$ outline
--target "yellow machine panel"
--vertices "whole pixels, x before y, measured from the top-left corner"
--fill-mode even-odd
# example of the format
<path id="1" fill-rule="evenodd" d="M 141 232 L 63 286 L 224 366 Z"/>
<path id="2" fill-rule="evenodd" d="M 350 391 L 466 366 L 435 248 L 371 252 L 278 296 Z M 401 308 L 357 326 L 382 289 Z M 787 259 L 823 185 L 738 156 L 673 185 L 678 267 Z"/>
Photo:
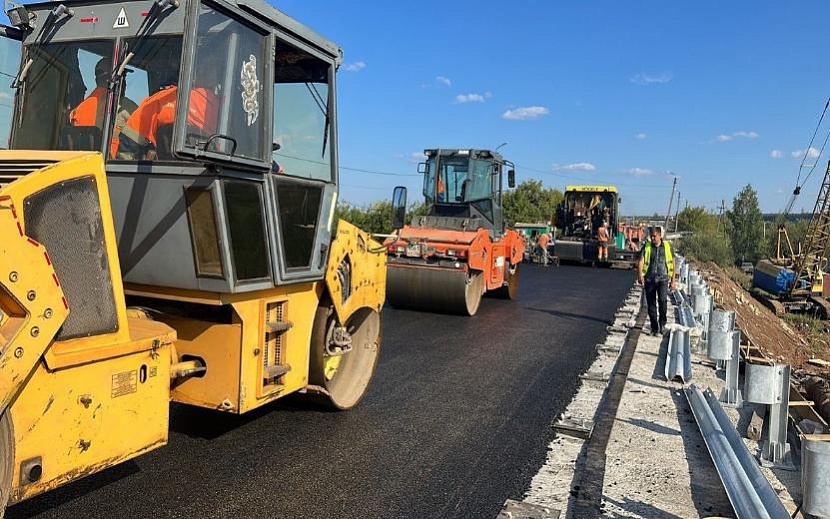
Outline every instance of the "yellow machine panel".
<path id="1" fill-rule="evenodd" d="M 14 428 L 15 456 L 11 502 L 17 502 L 164 445 L 168 438 L 169 390 L 169 345 L 153 350 L 51 372 L 42 364 L 38 367 L 25 390 L 10 409 Z"/>

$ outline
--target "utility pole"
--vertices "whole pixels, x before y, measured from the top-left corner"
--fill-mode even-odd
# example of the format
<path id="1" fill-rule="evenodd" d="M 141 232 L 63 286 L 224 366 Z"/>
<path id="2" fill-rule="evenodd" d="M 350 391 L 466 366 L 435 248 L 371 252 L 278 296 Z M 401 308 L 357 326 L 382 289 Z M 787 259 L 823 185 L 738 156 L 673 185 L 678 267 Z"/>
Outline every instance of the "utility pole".
<path id="1" fill-rule="evenodd" d="M 678 233 L 678 217 L 680 209 L 681 193 L 679 189 L 677 192 L 677 205 L 675 211 L 674 219 L 675 227 L 674 231 Z"/>
<path id="2" fill-rule="evenodd" d="M 665 221 L 665 227 L 668 231 L 669 221 L 672 213 L 671 212 L 674 200 L 676 187 L 677 183 L 677 176 L 672 172 L 668 172 L 675 178 L 673 179 L 672 192 L 670 198 L 669 205 L 666 216 Z"/>

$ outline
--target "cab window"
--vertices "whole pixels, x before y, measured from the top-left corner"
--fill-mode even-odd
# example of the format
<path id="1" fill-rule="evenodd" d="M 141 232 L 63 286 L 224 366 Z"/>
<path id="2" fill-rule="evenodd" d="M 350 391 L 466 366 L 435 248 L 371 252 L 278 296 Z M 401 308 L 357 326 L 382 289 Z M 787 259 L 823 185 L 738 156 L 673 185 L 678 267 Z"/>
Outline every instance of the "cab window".
<path id="1" fill-rule="evenodd" d="M 490 199 L 492 192 L 493 164 L 489 161 L 471 159 L 472 172 L 467 185 L 464 190 L 464 201 L 466 202 Z"/>
<path id="2" fill-rule="evenodd" d="M 22 75 L 19 93 L 22 113 L 14 123 L 12 134 L 12 146 L 16 148 L 54 150 L 84 150 L 97 151 L 102 149 L 102 131 L 108 93 L 105 85 L 110 76 L 112 65 L 113 45 L 112 41 L 85 41 L 81 42 L 28 46 L 24 60 L 31 63 L 26 74 Z"/>
<path id="3" fill-rule="evenodd" d="M 265 163 L 270 153 L 270 144 L 266 147 L 265 129 L 268 122 L 264 80 L 268 75 L 268 36 L 234 19 L 225 13 L 203 3 L 200 7 L 196 35 L 196 49 L 186 112 L 179 116 L 186 116 L 186 132 L 184 138 L 184 148 L 194 152 L 212 152 L 232 158 L 236 157 Z"/>
<path id="4" fill-rule="evenodd" d="M 314 180 L 331 181 L 333 177 L 331 154 L 332 139 L 331 128 L 333 124 L 330 79 L 330 64 L 286 43 L 278 42 L 276 47 L 275 66 L 273 129 L 274 142 L 278 148 L 272 154 L 272 168 L 276 171 L 291 176 Z"/>
<path id="5" fill-rule="evenodd" d="M 123 161 L 173 160 L 172 141 L 178 95 L 179 70 L 181 61 L 182 39 L 178 36 L 151 37 L 142 41 L 128 40 L 127 45 L 135 54 L 126 70 L 119 92 L 120 101 L 112 121 L 113 128 L 109 154 L 112 159 Z"/>

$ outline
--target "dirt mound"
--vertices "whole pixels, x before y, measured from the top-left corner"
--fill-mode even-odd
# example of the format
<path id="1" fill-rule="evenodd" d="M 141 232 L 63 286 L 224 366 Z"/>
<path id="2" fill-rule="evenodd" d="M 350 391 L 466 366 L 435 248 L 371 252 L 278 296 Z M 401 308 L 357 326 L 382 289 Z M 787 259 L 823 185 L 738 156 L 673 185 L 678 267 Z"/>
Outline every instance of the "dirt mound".
<path id="1" fill-rule="evenodd" d="M 741 285 L 733 280 L 724 270 L 714 263 L 696 264 L 692 265 L 699 271 L 714 292 L 714 298 L 719 307 L 736 311 L 737 324 L 755 345 L 770 359 L 789 364 L 795 368 L 806 368 L 813 370 L 817 369 L 806 362 L 812 357 L 810 345 L 799 333 L 752 297 Z"/>

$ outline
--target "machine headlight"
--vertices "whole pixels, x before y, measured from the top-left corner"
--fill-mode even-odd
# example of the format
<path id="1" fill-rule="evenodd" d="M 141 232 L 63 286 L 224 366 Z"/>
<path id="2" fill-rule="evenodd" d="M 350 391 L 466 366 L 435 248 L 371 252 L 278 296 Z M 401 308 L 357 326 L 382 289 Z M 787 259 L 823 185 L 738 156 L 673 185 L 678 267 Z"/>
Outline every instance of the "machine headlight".
<path id="1" fill-rule="evenodd" d="M 449 256 L 455 257 L 457 255 L 457 251 L 456 251 L 452 249 L 448 249 L 445 253 Z"/>

